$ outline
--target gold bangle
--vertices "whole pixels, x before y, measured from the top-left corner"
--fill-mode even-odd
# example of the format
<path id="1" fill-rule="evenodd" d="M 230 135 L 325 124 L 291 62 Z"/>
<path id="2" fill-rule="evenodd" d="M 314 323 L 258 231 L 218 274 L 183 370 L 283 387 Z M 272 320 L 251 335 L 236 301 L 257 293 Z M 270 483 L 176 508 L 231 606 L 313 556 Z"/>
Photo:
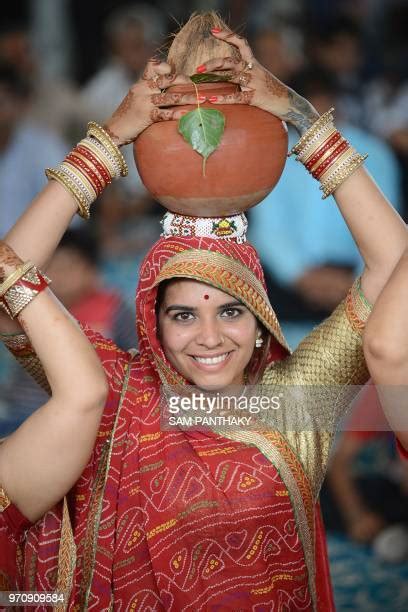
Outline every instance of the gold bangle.
<path id="1" fill-rule="evenodd" d="M 92 136 L 98 140 L 102 144 L 111 152 L 118 161 L 121 169 L 121 176 L 128 176 L 128 169 L 127 164 L 124 157 L 118 147 L 114 142 L 111 137 L 106 130 L 95 122 L 89 122 L 88 125 L 87 136 Z"/>
<path id="2" fill-rule="evenodd" d="M 307 131 L 294 146 L 290 151 L 289 155 L 295 154 L 297 155 L 301 155 L 302 151 L 310 141 L 322 127 L 329 123 L 333 121 L 334 106 L 326 112 L 317 119 Z"/>
<path id="3" fill-rule="evenodd" d="M 325 125 L 307 145 L 297 157 L 296 160 L 302 162 L 305 166 L 311 157 L 312 157 L 325 141 L 337 131 L 336 127 L 333 123 L 329 123 Z"/>
<path id="4" fill-rule="evenodd" d="M 345 138 L 341 136 L 322 156 L 322 157 L 318 159 L 314 165 L 308 170 L 311 175 L 326 159 L 330 157 L 336 149 L 337 148 L 347 140 Z M 322 176 L 326 173 L 328 169 L 326 169 Z M 329 168 L 333 167 L 330 164 Z M 336 163 L 337 159 L 333 161 Z M 321 177 L 319 177 L 319 180 L 321 180 Z M 340 157 L 342 156 L 344 152 L 343 152 Z"/>
<path id="5" fill-rule="evenodd" d="M 325 185 L 323 189 L 324 193 L 321 199 L 325 199 L 329 196 L 350 176 L 357 170 L 366 159 L 369 155 L 363 155 L 358 154 L 355 157 L 350 159 L 345 167 L 340 171 L 331 184 L 327 186 Z"/>
<path id="6" fill-rule="evenodd" d="M 14 271 L 8 276 L 0 286 L 0 297 L 4 296 L 4 295 L 19 279 L 25 275 L 27 271 L 34 267 L 35 263 L 29 261 L 18 265 Z"/>
<path id="7" fill-rule="evenodd" d="M 306 165 L 311 158 L 316 152 L 323 144 L 327 140 L 334 134 L 338 131 L 334 125 L 335 124 L 328 124 L 323 131 L 319 133 L 315 140 L 312 140 L 305 150 L 296 159 L 305 165 Z"/>
<path id="8" fill-rule="evenodd" d="M 4 296 L 2 302 L 4 309 L 9 311 L 9 315 L 12 319 L 16 318 L 29 303 L 51 283 L 50 279 L 39 271 L 33 264 L 19 280 L 29 284 L 21 286 L 16 284 L 17 282 L 10 287 Z"/>
<path id="9" fill-rule="evenodd" d="M 118 162 L 103 146 L 100 142 L 95 139 L 88 138 L 81 142 L 82 146 L 87 148 L 98 158 L 101 163 L 105 165 L 112 179 L 120 177 L 120 166 Z"/>
<path id="10" fill-rule="evenodd" d="M 106 186 L 106 182 L 105 180 L 100 173 L 97 167 L 87 158 L 79 152 L 75 151 L 74 156 L 77 157 L 83 161 L 97 177 L 98 179 L 101 183 L 104 189 Z"/>
<path id="11" fill-rule="evenodd" d="M 74 199 L 77 204 L 78 208 L 78 214 L 82 217 L 86 219 L 90 219 L 90 212 L 84 195 L 73 181 L 68 179 L 70 178 L 61 171 L 57 169 L 48 168 L 44 171 L 46 175 L 49 180 L 55 180 L 61 184 L 71 195 Z"/>
<path id="12" fill-rule="evenodd" d="M 346 160 L 356 154 L 354 147 L 349 146 L 334 162 L 334 163 L 327 168 L 323 174 L 319 178 L 319 182 L 324 185 L 326 182 L 330 182 L 331 178 L 336 174 L 337 170 L 341 168 L 346 162 Z"/>
<path id="13" fill-rule="evenodd" d="M 63 172 L 67 171 L 72 174 L 77 178 L 78 182 L 78 186 L 83 192 L 86 198 L 88 207 L 95 201 L 98 195 L 94 187 L 88 177 L 83 173 L 81 169 L 75 166 L 69 160 L 65 160 L 60 164 L 59 169 Z"/>
<path id="14" fill-rule="evenodd" d="M 343 157 L 336 166 L 331 172 L 329 176 L 325 180 L 321 181 L 321 188 L 326 189 L 337 181 L 338 174 L 342 172 L 346 168 L 356 161 L 361 157 L 353 148 L 351 151 L 346 151 L 347 155 L 341 156 Z"/>

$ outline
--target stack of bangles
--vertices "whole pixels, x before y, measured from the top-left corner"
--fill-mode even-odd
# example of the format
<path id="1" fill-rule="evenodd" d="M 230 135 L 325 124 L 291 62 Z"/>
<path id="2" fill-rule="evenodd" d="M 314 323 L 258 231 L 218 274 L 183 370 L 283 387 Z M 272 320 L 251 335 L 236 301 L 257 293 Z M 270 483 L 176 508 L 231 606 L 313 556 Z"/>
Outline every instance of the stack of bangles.
<path id="1" fill-rule="evenodd" d="M 18 266 L 5 280 L 0 286 L 0 306 L 12 319 L 16 318 L 31 301 L 50 284 L 50 280 L 38 270 L 32 262 L 27 262 Z"/>
<path id="2" fill-rule="evenodd" d="M 296 154 L 296 160 L 303 163 L 308 171 L 321 183 L 320 188 L 323 192 L 323 200 L 331 195 L 364 161 L 368 156 L 359 154 L 333 125 L 333 107 L 318 119 L 300 139 L 288 155 Z"/>
<path id="3" fill-rule="evenodd" d="M 118 147 L 107 132 L 101 126 L 91 121 L 88 125 L 87 137 L 80 141 L 77 145 L 59 166 L 55 169 L 47 168 L 45 172 L 48 179 L 58 181 L 73 197 L 77 203 L 79 215 L 86 219 L 90 218 L 90 206 L 112 180 L 121 176 L 127 176 L 128 170 L 126 162 Z"/>

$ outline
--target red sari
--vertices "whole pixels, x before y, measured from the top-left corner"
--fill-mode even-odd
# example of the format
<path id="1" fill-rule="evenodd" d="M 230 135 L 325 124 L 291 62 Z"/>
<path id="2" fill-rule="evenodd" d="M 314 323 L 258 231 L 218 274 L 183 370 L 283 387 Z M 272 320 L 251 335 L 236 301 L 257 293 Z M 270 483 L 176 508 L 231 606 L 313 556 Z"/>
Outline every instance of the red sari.
<path id="1" fill-rule="evenodd" d="M 20 515 L 20 527 L 11 521 L 18 511 L 12 504 L 0 516 L 1 568 L 3 572 L 3 588 L 39 591 L 65 591 L 68 610 L 211 611 L 334 610 L 324 533 L 318 508 L 302 464 L 284 437 L 275 432 L 259 433 L 250 444 L 226 438 L 213 431 L 161 431 L 159 406 L 160 384 L 184 382 L 166 359 L 156 335 L 155 300 L 159 281 L 177 276 L 201 280 L 240 298 L 256 315 L 273 335 L 267 363 L 283 359 L 287 353 L 280 327 L 265 295 L 263 273 L 255 250 L 249 245 L 220 240 L 171 238 L 161 240 L 154 246 L 142 265 L 136 303 L 140 351 L 135 357 L 118 349 L 113 343 L 88 330 L 87 334 L 97 351 L 109 378 L 110 392 L 92 456 L 81 477 L 65 499 L 31 527 Z M 271 443 L 290 470 L 293 485 L 300 494 L 295 504 L 285 480 L 263 449 Z M 307 562 L 303 535 L 306 530 L 311 538 Z M 300 530 L 299 516 L 305 516 L 305 523 Z"/>

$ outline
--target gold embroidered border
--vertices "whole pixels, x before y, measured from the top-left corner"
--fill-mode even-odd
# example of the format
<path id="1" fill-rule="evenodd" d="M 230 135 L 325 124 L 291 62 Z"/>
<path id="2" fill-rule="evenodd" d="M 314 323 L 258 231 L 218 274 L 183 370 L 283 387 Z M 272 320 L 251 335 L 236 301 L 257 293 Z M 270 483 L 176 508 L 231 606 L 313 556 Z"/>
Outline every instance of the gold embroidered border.
<path id="1" fill-rule="evenodd" d="M 205 282 L 230 294 L 243 302 L 274 336 L 282 346 L 289 350 L 277 318 L 262 284 L 249 269 L 239 262 L 223 254 L 215 252 L 192 249 L 181 252 L 172 257 L 166 262 L 155 280 L 154 285 L 158 285 L 161 281 L 177 277 L 191 278 L 198 281 Z"/>
<path id="2" fill-rule="evenodd" d="M 250 445 L 256 446 L 262 453 L 276 468 L 289 492 L 293 510 L 296 517 L 298 530 L 304 551 L 305 560 L 308 571 L 308 583 L 315 611 L 317 607 L 315 560 L 314 504 L 311 489 L 301 464 L 292 450 L 279 432 L 227 431 L 213 429 L 216 433 L 224 437 Z"/>
<path id="3" fill-rule="evenodd" d="M 63 502 L 63 514 L 58 561 L 58 568 L 56 592 L 64 594 L 64 604 L 55 606 L 56 612 L 64 612 L 68 607 L 68 603 L 71 592 L 74 573 L 76 564 L 77 553 L 66 495 Z"/>
<path id="4" fill-rule="evenodd" d="M 345 308 L 348 319 L 354 331 L 355 331 L 361 335 L 370 314 L 372 310 L 372 306 L 365 297 L 361 288 L 361 279 L 359 276 L 353 284 L 347 295 Z"/>
<path id="5" fill-rule="evenodd" d="M 94 484 L 88 517 L 88 523 L 84 546 L 83 563 L 83 575 L 80 588 L 81 598 L 79 610 L 88 610 L 88 605 L 94 571 L 98 534 L 103 502 L 103 498 L 109 470 L 116 428 L 118 423 L 121 410 L 126 393 L 131 370 L 130 365 L 128 365 L 122 389 L 119 405 L 117 411 L 109 445 L 107 443 L 98 466 L 98 471 Z"/>

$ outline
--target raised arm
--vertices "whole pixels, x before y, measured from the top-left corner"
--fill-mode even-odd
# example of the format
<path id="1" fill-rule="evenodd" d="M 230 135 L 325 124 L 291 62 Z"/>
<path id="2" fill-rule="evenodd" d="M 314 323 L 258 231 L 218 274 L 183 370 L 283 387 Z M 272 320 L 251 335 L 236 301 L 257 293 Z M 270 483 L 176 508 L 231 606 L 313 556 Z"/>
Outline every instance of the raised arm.
<path id="1" fill-rule="evenodd" d="M 275 77 L 257 62 L 246 40 L 228 31 L 214 29 L 212 35 L 231 44 L 231 57 L 212 60 L 199 68 L 200 72 L 227 72 L 233 75 L 231 80 L 242 87 L 239 93 L 226 96 L 218 96 L 217 100 L 209 100 L 215 104 L 233 103 L 254 105 L 275 115 L 294 126 L 302 138 L 294 149 L 298 160 L 303 162 L 333 194 L 337 204 L 355 240 L 365 263 L 365 268 L 362 278 L 362 288 L 368 299 L 374 303 L 391 274 L 408 243 L 408 234 L 405 224 L 361 165 L 363 158 L 349 148 L 335 128 L 330 115 L 321 118 L 310 103 Z"/>
<path id="2" fill-rule="evenodd" d="M 22 275 L 18 268 L 23 262 L 6 243 L 0 241 L 0 283 L 14 280 L 10 275 L 17 275 L 17 284 L 5 293 L 7 307 L 18 310 L 22 294 L 28 303 L 18 316 L 19 322 L 28 335 L 45 369 L 52 392 L 52 398 L 33 414 L 11 435 L 0 446 L 0 484 L 10 499 L 28 519 L 34 522 L 63 497 L 78 479 L 90 456 L 95 440 L 107 392 L 106 378 L 96 354 L 77 324 L 56 299 L 34 267 Z M 18 297 L 9 292 L 19 285 L 20 290 L 25 291 Z"/>
<path id="3" fill-rule="evenodd" d="M 187 82 L 184 77 L 173 74 L 169 65 L 153 58 L 148 64 L 142 78 L 132 87 L 119 107 L 107 121 L 105 128 L 111 140 L 105 138 L 101 131 L 89 134 L 81 149 L 75 148 L 75 160 L 71 157 L 62 180 L 52 180 L 34 200 L 7 235 L 5 239 L 24 261 L 30 260 L 40 267 L 44 267 L 53 254 L 72 218 L 80 207 L 84 213 L 84 204 L 89 205 L 109 182 L 121 174 L 119 146 L 132 142 L 151 122 L 180 118 L 182 111 L 166 108 L 173 105 L 195 103 L 196 97 L 190 95 L 178 96 L 173 94 L 161 95 L 161 89 L 171 84 L 178 84 Z M 0 314 L 0 332 L 11 333 L 19 331 L 19 327 Z M 54 172 L 51 178 L 58 179 Z M 87 202 L 87 193 L 91 197 Z"/>
<path id="4" fill-rule="evenodd" d="M 386 416 L 390 424 L 404 448 L 408 451 L 408 322 L 407 318 L 408 292 L 408 248 L 407 248 L 378 299 L 371 315 L 364 334 L 364 351 L 368 367 L 373 380 L 377 386 L 377 390 Z"/>

